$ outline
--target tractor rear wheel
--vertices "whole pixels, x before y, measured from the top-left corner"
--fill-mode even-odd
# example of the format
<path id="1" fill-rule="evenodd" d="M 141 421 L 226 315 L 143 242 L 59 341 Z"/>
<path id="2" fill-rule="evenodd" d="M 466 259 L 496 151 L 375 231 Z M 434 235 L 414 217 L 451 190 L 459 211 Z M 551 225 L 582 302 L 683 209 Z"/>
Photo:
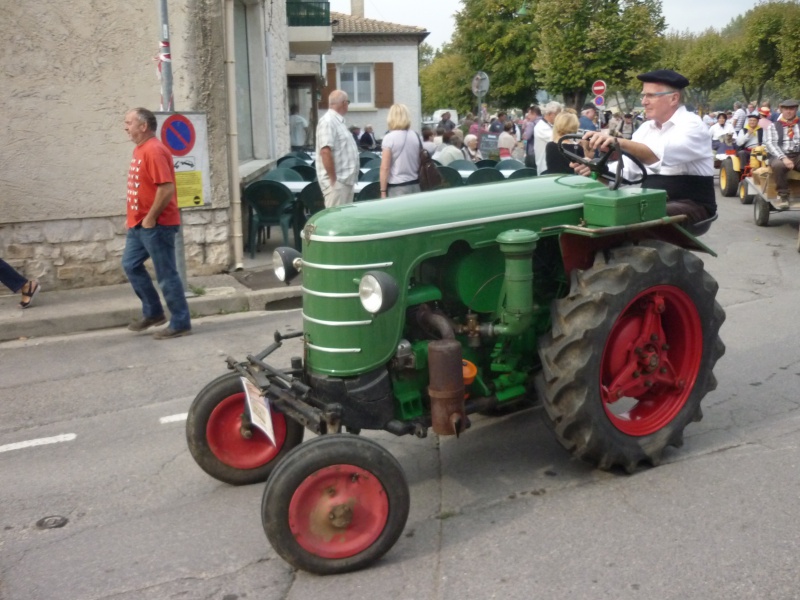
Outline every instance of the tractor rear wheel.
<path id="1" fill-rule="evenodd" d="M 734 168 L 732 159 L 728 158 L 721 163 L 719 178 L 719 184 L 722 196 L 731 197 L 736 195 L 739 181 L 739 173 L 736 172 Z"/>
<path id="2" fill-rule="evenodd" d="M 554 430 L 558 441 L 575 456 L 606 470 L 618 466 L 632 473 L 643 463 L 658 464 L 667 445 L 682 446 L 684 427 L 702 418 L 700 404 L 705 395 L 717 387 L 712 369 L 725 350 L 718 333 L 726 315 L 715 299 L 719 284 L 705 271 L 701 260 L 690 252 L 663 242 L 654 241 L 598 252 L 593 266 L 586 271 L 574 270 L 569 296 L 552 302 L 552 330 L 540 339 L 539 350 L 543 368 L 536 381 L 546 420 Z"/>

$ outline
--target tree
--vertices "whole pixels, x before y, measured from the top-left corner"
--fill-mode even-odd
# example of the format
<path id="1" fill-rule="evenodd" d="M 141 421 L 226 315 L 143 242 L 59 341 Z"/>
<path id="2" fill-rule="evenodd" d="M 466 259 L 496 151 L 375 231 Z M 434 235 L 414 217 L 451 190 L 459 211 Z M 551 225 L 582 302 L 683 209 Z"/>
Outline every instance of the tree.
<path id="1" fill-rule="evenodd" d="M 631 71 L 640 71 L 652 64 L 658 45 L 653 42 L 662 36 L 665 25 L 660 0 L 539 0 L 536 7 L 534 22 L 539 29 L 540 47 L 534 64 L 545 88 L 552 93 L 562 93 L 566 104 L 578 108 L 583 104 L 594 80 L 603 79 L 611 86 L 626 87 L 630 80 Z"/>
<path id="2" fill-rule="evenodd" d="M 795 2 L 768 2 L 746 13 L 744 17 L 744 33 L 737 40 L 736 58 L 739 66 L 732 77 L 738 84 L 746 101 L 754 100 L 760 101 L 766 84 L 777 76 L 781 69 L 785 55 L 796 56 L 798 50 L 797 41 L 799 32 L 790 30 L 787 26 L 797 23 L 792 18 L 800 9 Z M 788 69 L 785 73 L 791 72 L 791 68 L 787 64 Z"/>
<path id="3" fill-rule="evenodd" d="M 418 62 L 420 71 L 431 64 L 437 52 L 430 44 L 424 42 L 419 45 L 418 54 Z"/>
<path id="4" fill-rule="evenodd" d="M 420 80 L 422 91 L 422 112 L 427 115 L 440 108 L 451 108 L 456 109 L 460 115 L 475 109 L 474 97 L 470 88 L 473 72 L 462 55 L 456 52 L 452 47 L 445 45 L 442 51 L 438 53 L 429 66 L 424 67 L 420 72 Z"/>
<path id="5" fill-rule="evenodd" d="M 538 86 L 537 74 L 532 65 L 539 39 L 532 18 L 531 2 L 526 2 L 529 15 L 519 15 L 524 0 L 463 0 L 464 9 L 456 13 L 456 30 L 453 43 L 456 50 L 465 58 L 470 70 L 470 81 L 475 72 L 484 70 L 489 76 L 491 85 L 488 97 L 494 105 L 501 107 L 525 107 L 534 100 Z"/>
<path id="6" fill-rule="evenodd" d="M 698 36 L 693 36 L 687 50 L 680 59 L 678 71 L 689 79 L 690 85 L 686 92 L 690 101 L 699 106 L 705 107 L 709 105 L 710 94 L 728 81 L 735 72 L 734 50 L 731 43 L 717 31 L 713 29 L 709 29 Z"/>

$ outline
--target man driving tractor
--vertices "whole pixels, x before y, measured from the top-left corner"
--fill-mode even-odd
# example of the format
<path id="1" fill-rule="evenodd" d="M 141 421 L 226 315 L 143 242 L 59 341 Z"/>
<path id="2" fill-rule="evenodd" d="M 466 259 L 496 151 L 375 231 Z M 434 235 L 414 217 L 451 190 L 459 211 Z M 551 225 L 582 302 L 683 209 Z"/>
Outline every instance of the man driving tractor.
<path id="1" fill-rule="evenodd" d="M 603 132 L 587 132 L 584 137 L 591 148 L 606 150 L 614 146 L 640 160 L 647 168 L 647 188 L 661 189 L 667 192 L 667 216 L 687 214 L 689 224 L 703 221 L 716 214 L 716 205 L 713 178 L 714 172 L 709 129 L 698 115 L 687 111 L 682 101 L 682 90 L 689 85 L 689 80 L 675 71 L 664 69 L 638 75 L 638 79 L 643 82 L 642 102 L 647 120 L 634 133 L 631 140 L 615 137 Z M 638 173 L 630 160 L 624 158 L 624 177 L 632 180 Z M 572 163 L 575 173 L 586 176 L 591 172 L 588 166 Z"/>

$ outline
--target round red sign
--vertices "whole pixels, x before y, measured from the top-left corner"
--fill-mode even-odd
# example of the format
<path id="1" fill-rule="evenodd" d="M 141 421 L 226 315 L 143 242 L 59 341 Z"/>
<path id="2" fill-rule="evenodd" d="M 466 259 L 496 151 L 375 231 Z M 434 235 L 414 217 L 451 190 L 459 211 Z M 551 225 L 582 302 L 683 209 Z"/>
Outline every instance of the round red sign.
<path id="1" fill-rule="evenodd" d="M 606 90 L 606 83 L 602 80 L 598 80 L 593 83 L 592 88 L 592 92 L 596 95 L 603 95 Z"/>

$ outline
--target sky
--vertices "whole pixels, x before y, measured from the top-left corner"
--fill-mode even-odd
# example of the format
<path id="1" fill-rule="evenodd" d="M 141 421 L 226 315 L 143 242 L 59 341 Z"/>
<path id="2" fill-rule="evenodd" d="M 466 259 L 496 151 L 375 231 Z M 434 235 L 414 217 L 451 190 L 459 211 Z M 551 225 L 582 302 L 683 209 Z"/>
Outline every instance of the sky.
<path id="1" fill-rule="evenodd" d="M 399 24 L 424 27 L 431 33 L 424 41 L 436 48 L 449 41 L 454 27 L 453 14 L 462 8 L 460 0 L 364 0 L 366 18 Z M 700 2 L 696 0 L 662 0 L 662 13 L 666 18 L 668 30 L 700 32 L 710 27 L 721 29 L 734 17 L 754 7 L 756 0 L 704 0 Z M 350 0 L 330 0 L 331 10 L 350 14 Z"/>

